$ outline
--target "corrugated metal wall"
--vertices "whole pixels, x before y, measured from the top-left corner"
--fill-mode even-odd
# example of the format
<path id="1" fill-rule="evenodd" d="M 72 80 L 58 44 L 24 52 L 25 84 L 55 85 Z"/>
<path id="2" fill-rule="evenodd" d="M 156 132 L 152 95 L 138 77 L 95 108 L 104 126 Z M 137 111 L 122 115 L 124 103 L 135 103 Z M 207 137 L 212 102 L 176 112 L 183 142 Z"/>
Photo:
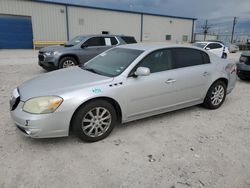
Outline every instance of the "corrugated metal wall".
<path id="1" fill-rule="evenodd" d="M 141 25 L 140 18 L 141 20 L 140 14 L 135 14 L 127 13 L 112 11 L 92 9 L 87 8 L 73 7 L 68 7 L 69 22 L 70 34 L 70 38 L 80 34 L 101 34 L 102 31 L 108 31 L 112 34 L 119 34 L 130 35 L 135 36 L 138 42 L 140 40 Z"/>
<path id="2" fill-rule="evenodd" d="M 143 40 L 146 41 L 154 41 L 159 42 L 166 41 L 166 35 L 171 35 L 171 42 L 182 42 L 183 38 L 183 34 L 188 36 L 188 42 L 190 42 L 192 38 L 192 28 L 193 20 L 182 19 L 166 17 L 158 16 L 144 15 L 143 18 Z"/>
<path id="3" fill-rule="evenodd" d="M 69 39 L 81 34 L 97 34 L 103 31 L 108 31 L 112 34 L 134 35 L 138 42 L 141 38 L 141 13 L 130 13 L 115 11 L 103 10 L 72 6 L 68 6 Z M 56 4 L 35 2 L 30 0 L 0 0 L 0 14 L 20 15 L 31 16 L 32 22 L 34 40 L 39 41 L 67 41 L 67 19 L 66 17 L 67 13 L 66 6 Z M 192 32 L 193 20 L 174 18 L 159 16 L 147 15 L 143 14 L 143 33 L 142 35 L 143 41 L 149 41 L 162 42 L 166 41 L 166 35 L 172 35 L 171 42 L 181 42 L 183 39 L 183 35 L 188 35 L 188 42 L 190 42 L 192 37 Z"/>
<path id="4" fill-rule="evenodd" d="M 47 41 L 51 40 L 56 41 L 56 40 L 61 41 L 67 41 L 65 14 L 65 6 L 49 4 L 39 3 L 30 1 L 16 0 L 0 0 L 0 14 L 21 15 L 27 16 L 31 16 L 32 20 L 33 32 L 34 40 L 38 40 Z"/>

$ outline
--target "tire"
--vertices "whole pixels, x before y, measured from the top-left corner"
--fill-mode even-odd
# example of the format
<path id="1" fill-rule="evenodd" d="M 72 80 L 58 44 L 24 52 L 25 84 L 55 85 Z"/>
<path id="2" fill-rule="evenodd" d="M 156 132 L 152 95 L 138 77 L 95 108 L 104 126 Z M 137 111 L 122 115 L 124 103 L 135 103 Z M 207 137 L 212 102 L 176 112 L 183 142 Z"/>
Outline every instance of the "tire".
<path id="1" fill-rule="evenodd" d="M 76 114 L 75 114 L 72 122 L 73 124 L 73 129 L 75 133 L 78 137 L 84 141 L 89 142 L 95 142 L 101 140 L 105 138 L 110 134 L 117 122 L 117 117 L 116 112 L 113 106 L 108 102 L 104 100 L 94 100 L 81 107 L 77 110 Z M 98 115 L 98 111 L 99 113 L 99 118 Z"/>
<path id="2" fill-rule="evenodd" d="M 71 57 L 65 57 L 61 59 L 58 66 L 59 69 L 66 68 L 73 66 L 76 66 L 78 64 L 75 58 Z"/>
<path id="3" fill-rule="evenodd" d="M 222 57 L 223 59 L 227 59 L 227 54 L 225 53 L 223 53 Z"/>
<path id="4" fill-rule="evenodd" d="M 223 103 L 226 97 L 226 86 L 225 82 L 218 80 L 220 81 L 215 82 L 209 89 L 207 93 L 204 101 L 203 104 L 206 108 L 211 109 L 216 109 L 220 107 Z"/>

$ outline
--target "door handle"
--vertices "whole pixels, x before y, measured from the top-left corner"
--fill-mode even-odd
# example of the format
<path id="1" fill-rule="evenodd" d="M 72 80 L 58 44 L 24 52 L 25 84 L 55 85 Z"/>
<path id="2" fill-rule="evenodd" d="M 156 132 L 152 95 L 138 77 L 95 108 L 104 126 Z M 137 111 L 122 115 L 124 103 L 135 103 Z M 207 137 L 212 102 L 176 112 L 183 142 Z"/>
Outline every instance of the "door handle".
<path id="1" fill-rule="evenodd" d="M 175 83 L 177 81 L 173 79 L 169 79 L 164 82 L 167 84 Z"/>
<path id="2" fill-rule="evenodd" d="M 209 74 L 209 72 L 205 72 L 201 75 L 206 76 L 210 75 Z"/>

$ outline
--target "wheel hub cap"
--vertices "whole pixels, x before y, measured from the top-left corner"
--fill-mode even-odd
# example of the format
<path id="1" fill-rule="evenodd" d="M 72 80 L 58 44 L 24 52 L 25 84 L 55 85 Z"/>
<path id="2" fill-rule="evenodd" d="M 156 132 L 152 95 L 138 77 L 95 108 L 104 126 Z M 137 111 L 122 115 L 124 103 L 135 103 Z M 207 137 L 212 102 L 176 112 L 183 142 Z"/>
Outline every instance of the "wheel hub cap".
<path id="1" fill-rule="evenodd" d="M 217 106 L 218 105 L 223 101 L 225 93 L 224 88 L 222 85 L 219 85 L 215 87 L 212 93 L 211 101 L 213 105 Z"/>
<path id="2" fill-rule="evenodd" d="M 85 135 L 92 137 L 97 137 L 102 135 L 107 131 L 111 124 L 111 120 L 112 120 L 110 112 L 105 108 L 101 107 L 97 107 L 92 109 L 88 112 L 87 112 L 82 121 L 82 129 Z"/>
<path id="3" fill-rule="evenodd" d="M 75 63 L 71 60 L 66 60 L 63 64 L 63 68 L 67 68 L 73 66 L 75 66 Z"/>

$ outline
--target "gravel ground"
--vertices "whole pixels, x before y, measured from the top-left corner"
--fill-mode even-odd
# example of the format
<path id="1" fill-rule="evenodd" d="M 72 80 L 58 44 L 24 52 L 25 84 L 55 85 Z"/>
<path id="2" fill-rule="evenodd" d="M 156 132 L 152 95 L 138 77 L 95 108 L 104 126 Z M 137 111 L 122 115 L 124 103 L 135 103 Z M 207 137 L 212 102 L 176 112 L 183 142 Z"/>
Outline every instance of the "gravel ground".
<path id="1" fill-rule="evenodd" d="M 33 139 L 25 137 L 18 131 L 12 122 L 9 113 L 9 100 L 11 91 L 22 82 L 45 72 L 37 64 L 37 51 L 27 50 L 0 50 L 0 130 L 0 188 L 38 188 L 61 187 L 102 188 L 184 188 L 188 187 L 197 188 L 250 188 L 250 99 L 250 83 L 238 81 L 236 88 L 227 98 L 224 104 L 220 109 L 213 111 L 197 106 L 129 123 L 116 127 L 110 136 L 104 140 L 96 143 L 84 143 L 74 136 L 52 139 Z M 232 61 L 236 61 L 241 53 L 236 53 L 229 56 Z"/>

